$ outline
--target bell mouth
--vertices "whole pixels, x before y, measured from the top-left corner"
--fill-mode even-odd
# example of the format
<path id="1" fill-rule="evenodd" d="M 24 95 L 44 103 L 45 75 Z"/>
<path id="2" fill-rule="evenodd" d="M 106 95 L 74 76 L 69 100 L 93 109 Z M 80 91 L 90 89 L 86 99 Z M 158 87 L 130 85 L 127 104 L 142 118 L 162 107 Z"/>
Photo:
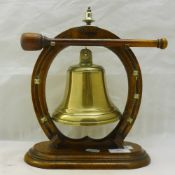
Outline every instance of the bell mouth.
<path id="1" fill-rule="evenodd" d="M 113 110 L 115 111 L 105 112 L 107 113 L 87 114 L 72 114 L 64 113 L 60 111 L 56 114 L 54 115 L 53 113 L 52 119 L 56 122 L 57 122 L 68 125 L 81 126 L 86 126 L 99 125 L 111 123 L 115 122 L 121 119 L 121 113 L 117 110 Z"/>

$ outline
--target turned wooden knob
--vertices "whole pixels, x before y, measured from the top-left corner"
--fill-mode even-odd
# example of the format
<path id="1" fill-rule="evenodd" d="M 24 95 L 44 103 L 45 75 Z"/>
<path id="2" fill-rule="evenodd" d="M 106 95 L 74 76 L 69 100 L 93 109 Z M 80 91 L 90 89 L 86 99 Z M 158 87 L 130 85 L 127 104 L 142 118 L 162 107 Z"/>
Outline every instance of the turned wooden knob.
<path id="1" fill-rule="evenodd" d="M 42 34 L 34 33 L 24 33 L 23 35 L 22 33 L 21 40 L 21 45 L 24 50 L 33 51 L 37 50 L 41 50 L 44 46 L 44 43 L 46 43 L 42 41 L 47 41 L 44 36 L 40 35 Z"/>
<path id="2" fill-rule="evenodd" d="M 166 38 L 160 38 L 162 39 L 158 39 L 157 42 L 157 48 L 163 49 L 167 48 L 168 44 L 168 42 Z"/>

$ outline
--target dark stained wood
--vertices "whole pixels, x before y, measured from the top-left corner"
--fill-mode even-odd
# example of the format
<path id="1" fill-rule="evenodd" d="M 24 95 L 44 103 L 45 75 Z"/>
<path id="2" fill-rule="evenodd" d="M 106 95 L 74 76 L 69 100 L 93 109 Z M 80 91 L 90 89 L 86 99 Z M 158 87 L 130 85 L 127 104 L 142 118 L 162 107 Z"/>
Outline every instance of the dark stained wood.
<path id="1" fill-rule="evenodd" d="M 139 168 L 149 164 L 150 163 L 150 159 L 146 152 L 138 145 L 133 143 L 127 142 L 124 143 L 125 147 L 126 145 L 132 147 L 129 152 L 112 153 L 107 150 L 112 148 L 97 150 L 101 152 L 90 152 L 90 150 L 82 149 L 73 149 L 71 148 L 67 149 L 63 147 L 57 148 L 53 148 L 50 142 L 42 142 L 37 144 L 33 147 L 33 148 L 29 150 L 25 156 L 25 161 L 29 164 L 36 167 L 51 169 L 49 168 L 66 169 L 128 169 Z"/>
<path id="2" fill-rule="evenodd" d="M 51 44 L 51 42 L 56 42 L 54 43 L 60 44 L 66 46 L 71 46 L 69 45 L 78 46 L 96 46 L 115 47 L 123 47 L 127 45 L 129 47 L 155 47 L 159 48 L 164 49 L 166 48 L 168 43 L 167 42 L 166 38 L 159 39 L 155 40 L 151 40 L 135 39 L 82 39 L 62 38 L 53 39 L 40 35 L 42 34 L 30 33 L 24 33 L 21 38 L 21 45 L 24 50 L 40 50 L 45 47 L 49 47 Z"/>
<path id="3" fill-rule="evenodd" d="M 86 158 L 83 160 L 84 152 L 82 153 L 81 149 L 91 148 L 96 148 L 102 150 L 106 150 L 110 148 L 122 148 L 124 145 L 124 140 L 128 133 L 132 127 L 137 116 L 140 105 L 142 93 L 142 77 L 140 67 L 137 60 L 135 56 L 131 50 L 128 46 L 117 47 L 111 46 L 104 46 L 117 55 L 124 66 L 127 74 L 128 82 L 128 96 L 124 112 L 122 117 L 119 123 L 116 127 L 110 134 L 105 137 L 101 139 L 94 139 L 87 137 L 80 139 L 72 139 L 67 137 L 63 135 L 55 125 L 52 120 L 48 111 L 45 94 L 45 87 L 47 74 L 50 66 L 52 62 L 58 53 L 68 46 L 64 45 L 56 44 L 55 46 L 51 46 L 44 48 L 39 57 L 36 63 L 33 71 L 31 87 L 32 89 L 32 98 L 35 111 L 38 120 L 43 130 L 47 136 L 51 141 L 46 144 L 45 142 L 40 144 L 39 149 L 36 145 L 32 150 L 28 152 L 25 158 L 26 162 L 34 166 L 46 168 L 60 168 L 58 167 L 67 168 L 105 168 L 105 164 L 107 168 L 135 168 L 145 166 L 149 163 L 149 158 L 147 154 L 139 147 L 138 149 L 134 148 L 136 150 L 134 154 L 128 153 L 127 165 L 126 167 L 126 162 L 122 161 L 122 156 L 124 160 L 126 158 L 126 154 L 115 155 L 106 153 L 108 158 L 109 159 L 105 159 L 103 152 L 100 152 L 97 157 L 97 162 L 95 156 L 91 157 L 87 160 Z M 89 39 L 119 39 L 119 37 L 108 31 L 97 27 L 91 26 L 84 26 L 80 27 L 72 28 L 58 35 L 56 38 Z M 67 152 L 74 157 L 70 160 L 70 156 L 66 158 L 62 155 L 65 158 L 60 161 L 67 160 L 65 164 L 57 162 L 56 159 L 53 159 L 49 162 L 50 151 L 53 151 L 55 154 L 55 150 L 62 150 L 63 154 Z M 76 149 L 76 153 L 81 155 L 82 161 L 86 162 L 84 164 L 78 163 L 80 159 L 73 155 L 72 154 Z M 44 151 L 44 162 L 41 157 L 37 157 Z M 35 84 L 35 79 L 40 78 L 40 84 Z M 134 94 L 138 94 L 141 96 L 137 99 L 134 99 Z M 138 71 L 138 77 L 133 76 L 134 71 Z M 132 119 L 132 122 L 128 122 L 128 118 Z M 43 122 L 43 117 L 45 117 L 45 122 Z M 99 159 L 102 163 L 97 163 Z M 56 155 L 57 159 L 60 155 Z M 120 159 L 117 158 L 119 155 Z M 114 159 L 116 161 L 111 161 Z M 50 145 L 48 148 L 48 144 Z"/>
<path id="4" fill-rule="evenodd" d="M 36 33 L 24 33 L 23 35 L 22 33 L 21 40 L 21 45 L 24 50 L 30 50 L 28 51 L 33 50 L 39 50 L 44 47 L 43 44 L 43 36 Z"/>

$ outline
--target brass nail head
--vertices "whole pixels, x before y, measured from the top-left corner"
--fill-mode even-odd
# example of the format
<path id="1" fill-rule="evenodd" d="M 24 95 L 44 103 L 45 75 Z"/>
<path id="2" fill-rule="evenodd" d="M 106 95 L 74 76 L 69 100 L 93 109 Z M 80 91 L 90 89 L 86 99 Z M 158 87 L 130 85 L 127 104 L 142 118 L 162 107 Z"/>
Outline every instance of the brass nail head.
<path id="1" fill-rule="evenodd" d="M 48 120 L 46 116 L 45 116 L 41 118 L 41 121 L 43 124 L 47 122 Z"/>
<path id="2" fill-rule="evenodd" d="M 138 94 L 134 94 L 134 99 L 139 99 L 140 97 L 140 95 Z"/>
<path id="3" fill-rule="evenodd" d="M 37 76 L 34 80 L 34 84 L 39 85 L 40 83 L 40 78 L 38 77 Z"/>
<path id="4" fill-rule="evenodd" d="M 133 76 L 136 76 L 136 78 L 139 74 L 138 70 L 134 70 L 133 72 Z"/>
<path id="5" fill-rule="evenodd" d="M 50 47 L 51 45 L 52 47 L 56 45 L 56 42 L 55 41 L 51 41 L 50 43 Z"/>
<path id="6" fill-rule="evenodd" d="M 127 122 L 131 124 L 133 122 L 133 118 L 129 117 L 127 118 Z"/>
<path id="7" fill-rule="evenodd" d="M 84 22 L 88 25 L 92 25 L 90 24 L 96 20 L 93 20 L 92 16 L 91 7 L 88 7 L 88 8 L 85 14 L 85 18 L 83 19 L 83 23 Z"/>

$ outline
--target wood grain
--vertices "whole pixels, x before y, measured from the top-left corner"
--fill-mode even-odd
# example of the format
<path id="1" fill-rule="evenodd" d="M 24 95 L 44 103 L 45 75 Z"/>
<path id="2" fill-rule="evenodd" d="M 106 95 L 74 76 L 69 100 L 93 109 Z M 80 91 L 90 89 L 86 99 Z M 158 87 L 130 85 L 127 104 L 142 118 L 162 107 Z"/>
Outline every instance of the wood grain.
<path id="1" fill-rule="evenodd" d="M 51 45 L 60 44 L 60 45 L 69 46 L 96 46 L 115 47 L 122 47 L 126 46 L 131 47 L 155 47 L 159 48 L 164 49 L 166 48 L 168 43 L 166 39 L 166 38 L 159 39 L 155 40 L 135 39 L 82 39 L 62 38 L 58 38 L 54 39 L 45 37 L 40 34 L 34 33 L 24 33 L 21 38 L 21 45 L 24 50 L 28 50 L 32 51 L 33 50 L 40 50 Z"/>
<path id="2" fill-rule="evenodd" d="M 78 153 L 84 157 L 84 153 L 80 150 L 89 148 L 93 149 L 94 148 L 102 150 L 106 150 L 110 148 L 123 148 L 124 144 L 124 140 L 127 135 L 132 127 L 137 116 L 138 111 L 140 106 L 142 93 L 142 77 L 140 67 L 136 58 L 134 54 L 128 46 L 115 47 L 113 46 L 104 46 L 114 53 L 121 61 L 126 71 L 128 80 L 128 96 L 125 108 L 121 119 L 119 123 L 111 133 L 105 137 L 101 139 L 94 139 L 87 137 L 80 139 L 72 139 L 67 137 L 63 135 L 55 125 L 52 120 L 48 111 L 48 109 L 45 94 L 45 90 L 46 78 L 51 64 L 58 53 L 68 46 L 57 44 L 54 46 L 49 46 L 43 50 L 38 58 L 33 71 L 31 84 L 32 92 L 32 98 L 35 111 L 38 120 L 42 128 L 46 135 L 51 141 L 46 144 L 45 142 L 40 144 L 39 148 L 36 146 L 28 152 L 25 158 L 26 162 L 35 166 L 47 168 L 60 168 L 58 167 L 67 168 L 104 168 L 107 160 L 102 152 L 96 157 L 92 157 L 86 162 L 86 158 L 81 160 L 87 163 L 81 164 L 78 158 L 72 154 L 76 149 L 76 153 Z M 72 28 L 58 35 L 56 38 L 60 38 L 85 39 L 119 39 L 119 37 L 108 31 L 97 27 L 91 26 L 83 26 L 81 27 Z M 116 161 L 112 161 L 114 155 L 108 154 L 106 155 L 109 157 L 108 162 L 108 166 L 105 168 L 130 168 L 146 166 L 149 162 L 149 157 L 139 146 L 139 154 L 134 153 L 134 158 L 128 154 L 129 157 L 127 161 L 128 166 L 125 166 L 125 162 L 120 161 L 127 155 L 121 154 L 120 160 L 115 157 Z M 50 154 L 43 154 L 44 163 L 42 159 L 36 156 L 43 151 L 48 152 L 53 150 L 61 151 L 67 155 L 66 152 L 73 156 L 73 160 L 69 160 L 70 156 L 64 159 L 68 158 L 65 164 L 61 164 L 54 159 L 53 158 L 51 162 L 49 159 Z M 40 81 L 40 84 L 35 84 L 35 80 L 37 77 Z M 135 94 L 139 94 L 139 99 L 134 99 Z M 136 78 L 133 71 L 137 71 L 138 76 Z M 98 159 L 100 159 L 102 163 L 98 163 Z M 127 122 L 129 118 L 131 122 Z M 58 159 L 60 155 L 56 155 Z M 48 144 L 51 146 L 45 146 Z"/>

